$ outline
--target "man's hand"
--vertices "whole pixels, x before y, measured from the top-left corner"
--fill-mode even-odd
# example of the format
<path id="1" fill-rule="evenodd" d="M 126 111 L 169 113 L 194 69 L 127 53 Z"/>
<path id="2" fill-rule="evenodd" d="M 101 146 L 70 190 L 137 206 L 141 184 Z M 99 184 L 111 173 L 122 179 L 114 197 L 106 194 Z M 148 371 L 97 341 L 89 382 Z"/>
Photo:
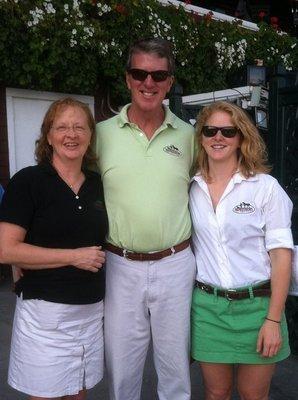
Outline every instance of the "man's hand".
<path id="1" fill-rule="evenodd" d="M 14 283 L 18 281 L 23 275 L 23 273 L 22 268 L 14 265 L 12 267 L 13 281 Z"/>

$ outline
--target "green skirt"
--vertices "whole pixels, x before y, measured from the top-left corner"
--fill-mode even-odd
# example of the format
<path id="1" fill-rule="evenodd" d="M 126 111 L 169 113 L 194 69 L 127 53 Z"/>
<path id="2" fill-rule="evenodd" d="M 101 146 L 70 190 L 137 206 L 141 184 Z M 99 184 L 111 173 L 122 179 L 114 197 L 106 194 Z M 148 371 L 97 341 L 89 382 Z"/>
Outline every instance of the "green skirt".
<path id="1" fill-rule="evenodd" d="M 251 299 L 231 300 L 211 294 L 205 292 L 198 288 L 195 288 L 193 294 L 191 316 L 191 353 L 193 358 L 198 361 L 216 363 L 255 364 L 271 364 L 289 357 L 290 351 L 288 341 L 288 334 L 285 316 L 283 315 L 281 324 L 282 346 L 277 355 L 273 357 L 262 357 L 256 350 L 257 339 L 259 331 L 267 315 L 270 297 L 255 297 Z"/>

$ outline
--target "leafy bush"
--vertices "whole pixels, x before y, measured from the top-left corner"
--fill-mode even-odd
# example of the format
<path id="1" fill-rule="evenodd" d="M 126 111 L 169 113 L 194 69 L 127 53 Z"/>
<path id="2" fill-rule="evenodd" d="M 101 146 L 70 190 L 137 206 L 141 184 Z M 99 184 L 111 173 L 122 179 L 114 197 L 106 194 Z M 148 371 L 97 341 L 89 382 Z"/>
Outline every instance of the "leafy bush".
<path id="1" fill-rule="evenodd" d="M 265 24 L 260 25 L 259 31 L 255 32 L 243 28 L 240 20 L 233 23 L 214 21 L 211 14 L 201 17 L 194 13 L 187 13 L 182 6 L 164 6 L 155 0 L 112 0 L 108 1 L 82 0 L 0 0 L 0 81 L 2 85 L 40 90 L 93 94 L 98 90 L 109 90 L 112 97 L 118 104 L 126 101 L 128 96 L 125 86 L 124 73 L 127 51 L 131 42 L 142 37 L 164 37 L 173 43 L 177 64 L 176 78 L 183 87 L 185 94 L 189 94 L 227 88 L 230 77 L 248 63 L 253 63 L 255 59 L 263 59 L 264 65 L 271 66 L 282 64 L 289 70 L 296 68 L 298 64 L 297 39 L 277 31 Z"/>

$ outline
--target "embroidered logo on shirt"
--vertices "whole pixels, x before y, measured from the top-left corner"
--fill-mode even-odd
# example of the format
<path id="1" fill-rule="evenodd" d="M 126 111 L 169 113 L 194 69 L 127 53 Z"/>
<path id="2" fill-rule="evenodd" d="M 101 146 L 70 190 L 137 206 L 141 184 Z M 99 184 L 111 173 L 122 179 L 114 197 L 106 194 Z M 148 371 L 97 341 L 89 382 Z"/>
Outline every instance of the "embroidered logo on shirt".
<path id="1" fill-rule="evenodd" d="M 179 157 L 183 154 L 181 152 L 176 146 L 172 145 L 168 145 L 167 147 L 166 145 L 163 149 L 166 153 L 174 156 Z"/>
<path id="2" fill-rule="evenodd" d="M 236 205 L 233 209 L 234 212 L 237 213 L 242 214 L 246 214 L 253 213 L 255 211 L 255 207 L 251 204 L 249 203 L 241 202 L 240 204 Z"/>

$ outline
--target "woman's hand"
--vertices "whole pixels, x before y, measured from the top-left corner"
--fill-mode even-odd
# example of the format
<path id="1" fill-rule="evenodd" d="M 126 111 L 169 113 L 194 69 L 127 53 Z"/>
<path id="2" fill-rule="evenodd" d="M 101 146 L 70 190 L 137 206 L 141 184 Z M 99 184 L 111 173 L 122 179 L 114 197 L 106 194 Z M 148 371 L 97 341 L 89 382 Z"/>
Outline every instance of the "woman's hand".
<path id="1" fill-rule="evenodd" d="M 280 328 L 280 324 L 269 320 L 265 320 L 259 332 L 257 343 L 257 352 L 261 354 L 264 357 L 272 357 L 276 355 L 281 347 L 282 342 Z"/>
<path id="2" fill-rule="evenodd" d="M 105 261 L 105 252 L 101 250 L 101 246 L 93 246 L 89 247 L 78 248 L 73 250 L 74 260 L 70 264 L 81 269 L 93 272 L 97 272 L 103 265 Z"/>

